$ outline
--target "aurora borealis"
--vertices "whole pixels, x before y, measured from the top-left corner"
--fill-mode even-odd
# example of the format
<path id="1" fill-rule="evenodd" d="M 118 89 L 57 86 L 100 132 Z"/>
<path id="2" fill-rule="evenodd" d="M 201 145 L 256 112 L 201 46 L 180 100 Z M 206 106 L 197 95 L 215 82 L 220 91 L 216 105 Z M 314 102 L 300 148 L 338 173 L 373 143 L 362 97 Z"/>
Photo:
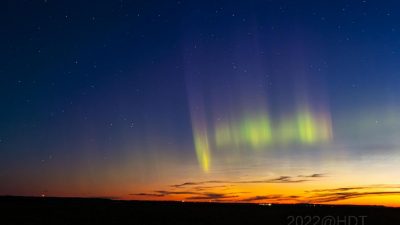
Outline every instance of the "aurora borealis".
<path id="1" fill-rule="evenodd" d="M 275 203 L 363 204 L 400 206 L 400 65 L 400 4 L 395 1 L 298 1 L 98 1 L 94 4 L 87 1 L 2 1 L 2 21 L 0 81 L 0 195 L 104 197 L 118 199 Z"/>

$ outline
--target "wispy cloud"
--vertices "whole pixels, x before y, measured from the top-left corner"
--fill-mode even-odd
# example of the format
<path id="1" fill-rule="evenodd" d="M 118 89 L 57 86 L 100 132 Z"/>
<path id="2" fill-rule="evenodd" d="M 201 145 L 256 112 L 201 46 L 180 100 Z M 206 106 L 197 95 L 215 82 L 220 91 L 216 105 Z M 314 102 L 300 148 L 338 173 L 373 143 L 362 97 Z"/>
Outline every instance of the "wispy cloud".
<path id="1" fill-rule="evenodd" d="M 307 191 L 307 192 L 311 193 L 315 193 L 334 192 L 338 192 L 353 191 L 357 191 L 369 189 L 378 189 L 376 188 L 383 189 L 387 189 L 400 188 L 400 185 L 396 185 L 380 184 L 374 184 L 376 185 L 358 186 L 353 186 L 336 188 L 328 189 L 318 189 Z"/>
<path id="2" fill-rule="evenodd" d="M 326 203 L 356 198 L 372 196 L 385 196 L 400 195 L 400 191 L 382 191 L 380 192 L 341 192 L 333 193 L 321 194 L 315 195 L 308 199 L 312 202 L 317 203 Z"/>
<path id="3" fill-rule="evenodd" d="M 135 193 L 130 195 L 138 196 L 159 197 L 164 197 L 180 195 L 185 199 L 190 200 L 218 200 L 251 202 L 264 200 L 279 201 L 296 200 L 300 198 L 297 196 L 269 195 L 257 196 L 242 198 L 240 197 L 245 193 L 247 197 L 250 192 L 240 191 L 242 192 L 229 191 L 231 188 L 240 184 L 262 184 L 285 183 L 299 183 L 311 181 L 324 177 L 324 174 L 312 174 L 308 175 L 286 176 L 271 177 L 273 178 L 255 180 L 213 180 L 193 182 L 193 181 L 184 182 L 179 184 L 170 185 L 168 189 L 164 190 L 157 190 L 146 193 Z"/>
<path id="4" fill-rule="evenodd" d="M 294 202 L 298 203 L 300 202 L 304 202 L 301 198 L 300 196 L 292 195 L 289 196 L 285 195 L 275 194 L 277 195 L 265 195 L 250 197 L 242 199 L 241 200 L 241 201 L 246 202 L 266 201 L 269 202 L 284 202 L 282 201 L 289 202 Z"/>
<path id="5" fill-rule="evenodd" d="M 400 185 L 393 185 L 378 184 L 374 185 L 362 186 L 346 187 L 342 187 L 330 189 L 318 189 L 305 192 L 311 194 L 307 199 L 315 203 L 326 203 L 349 199 L 365 197 L 372 196 L 385 196 L 400 195 Z"/>
<path id="6" fill-rule="evenodd" d="M 145 196 L 162 197 L 172 195 L 193 195 L 198 194 L 197 192 L 185 191 L 176 191 L 160 190 L 156 190 L 156 191 L 149 193 L 134 193 L 129 195 Z"/>
<path id="7" fill-rule="evenodd" d="M 204 185 L 215 184 L 250 184 L 271 183 L 299 183 L 311 181 L 316 178 L 321 178 L 325 176 L 324 174 L 312 174 L 310 175 L 286 176 L 281 176 L 273 178 L 256 180 L 245 180 L 241 181 L 233 180 L 211 180 L 207 181 L 191 182 L 186 182 L 178 184 L 171 185 L 171 187 L 178 188 L 190 186 Z M 309 179 L 304 179 L 304 178 L 308 178 Z M 298 179 L 301 178 L 303 179 Z"/>
<path id="8" fill-rule="evenodd" d="M 342 187 L 330 189 L 321 189 L 306 191 L 305 190 L 304 195 L 285 195 L 281 194 L 261 195 L 250 196 L 248 197 L 240 197 L 244 194 L 248 195 L 250 192 L 231 192 L 227 193 L 223 192 L 213 192 L 191 191 L 177 191 L 159 190 L 149 193 L 140 193 L 132 194 L 130 195 L 156 197 L 164 197 L 174 195 L 185 195 L 184 199 L 191 200 L 202 200 L 209 201 L 207 200 L 219 201 L 252 202 L 285 202 L 308 203 L 328 203 L 357 198 L 373 196 L 391 196 L 396 195 L 400 196 L 400 185 L 381 185 L 377 185 L 350 187 Z M 287 178 L 281 178 L 284 180 Z"/>
<path id="9" fill-rule="evenodd" d="M 132 195 L 139 196 L 160 197 L 164 197 L 174 195 L 190 195 L 184 199 L 191 200 L 218 200 L 223 199 L 234 198 L 239 197 L 239 194 L 243 194 L 243 192 L 226 193 L 210 192 L 200 192 L 180 191 L 167 191 L 161 190 L 159 191 L 155 191 L 151 193 L 139 193 L 129 194 Z"/>
<path id="10" fill-rule="evenodd" d="M 268 200 L 276 200 L 281 198 L 283 196 L 281 195 L 260 195 L 262 196 L 258 196 L 250 197 L 242 199 L 242 201 L 249 202 L 255 201 Z"/>
<path id="11" fill-rule="evenodd" d="M 276 183 L 300 183 L 322 178 L 326 176 L 325 174 L 317 173 L 316 174 L 292 176 L 281 176 L 273 178 L 256 180 L 244 180 L 240 181 L 230 180 L 216 180 L 193 182 L 187 182 L 171 185 L 169 189 L 165 190 L 157 190 L 147 193 L 136 193 L 130 195 L 156 197 L 164 197 L 181 195 L 183 199 L 192 200 L 234 201 L 245 202 L 260 202 L 264 201 L 273 202 L 286 202 L 309 203 L 327 203 L 350 199 L 373 196 L 387 196 L 400 195 L 400 185 L 393 185 L 381 184 L 362 186 L 356 186 L 342 187 L 327 189 L 317 189 L 305 191 L 303 195 L 285 195 L 281 194 L 261 195 L 249 196 L 250 192 L 242 192 L 228 191 L 230 188 L 239 184 L 253 184 Z"/>
<path id="12" fill-rule="evenodd" d="M 240 196 L 238 195 L 227 194 L 221 193 L 204 193 L 186 198 L 188 200 L 217 200 L 231 198 L 235 198 Z"/>
<path id="13" fill-rule="evenodd" d="M 314 173 L 316 174 L 306 175 L 299 175 L 298 177 L 313 178 L 317 178 L 326 177 L 326 174 L 320 173 Z"/>

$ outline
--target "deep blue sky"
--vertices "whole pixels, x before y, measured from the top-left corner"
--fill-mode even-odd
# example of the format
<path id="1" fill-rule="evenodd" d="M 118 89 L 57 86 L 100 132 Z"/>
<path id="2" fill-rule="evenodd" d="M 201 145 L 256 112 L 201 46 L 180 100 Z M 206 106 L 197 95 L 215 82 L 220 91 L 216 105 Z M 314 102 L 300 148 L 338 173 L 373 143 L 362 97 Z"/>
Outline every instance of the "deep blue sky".
<path id="1" fill-rule="evenodd" d="M 389 157 L 400 144 L 395 138 L 400 132 L 399 114 L 400 80 L 400 3 L 396 1 L 177 1 L 43 1 L 2 1 L 0 7 L 1 36 L 0 41 L 0 181 L 9 184 L 4 189 L 0 188 L 0 194 L 35 194 L 41 191 L 54 189 L 55 194 L 82 194 L 81 192 L 63 191 L 50 180 L 57 176 L 68 176 L 72 185 L 108 172 L 117 165 L 140 165 L 130 182 L 135 183 L 142 172 L 148 170 L 163 170 L 165 154 L 196 167 L 204 163 L 196 146 L 196 137 L 204 135 L 210 139 L 210 153 L 235 145 L 242 153 L 265 147 L 259 140 L 239 136 L 255 127 L 253 122 L 268 114 L 272 124 L 274 149 L 303 148 L 301 137 L 284 136 L 273 130 L 283 129 L 303 113 L 311 113 L 317 135 L 307 141 L 317 145 L 305 147 L 324 149 L 342 148 L 351 159 L 360 152 L 375 153 L 379 147 Z M 218 146 L 217 131 L 225 124 L 228 146 Z M 294 153 L 287 149 L 279 154 L 291 158 Z M 29 183 L 36 187 L 31 191 L 20 188 Z M 318 133 L 331 129 L 332 136 Z M 246 166 L 249 162 L 242 160 L 239 165 Z M 121 173 L 126 174 L 128 169 L 124 167 Z M 283 142 L 292 147 L 282 147 Z"/>

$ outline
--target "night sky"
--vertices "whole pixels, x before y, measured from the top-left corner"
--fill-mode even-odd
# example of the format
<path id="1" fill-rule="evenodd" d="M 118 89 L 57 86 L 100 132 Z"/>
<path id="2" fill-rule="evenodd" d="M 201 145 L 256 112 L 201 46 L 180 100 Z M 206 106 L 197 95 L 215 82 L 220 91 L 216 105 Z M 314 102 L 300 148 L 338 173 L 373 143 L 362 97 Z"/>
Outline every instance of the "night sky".
<path id="1" fill-rule="evenodd" d="M 0 14 L 0 195 L 105 197 L 119 199 L 276 203 L 320 203 L 400 205 L 400 3 L 396 1 L 349 0 L 320 1 L 75 1 L 35 0 L 29 1 L 1 1 Z"/>

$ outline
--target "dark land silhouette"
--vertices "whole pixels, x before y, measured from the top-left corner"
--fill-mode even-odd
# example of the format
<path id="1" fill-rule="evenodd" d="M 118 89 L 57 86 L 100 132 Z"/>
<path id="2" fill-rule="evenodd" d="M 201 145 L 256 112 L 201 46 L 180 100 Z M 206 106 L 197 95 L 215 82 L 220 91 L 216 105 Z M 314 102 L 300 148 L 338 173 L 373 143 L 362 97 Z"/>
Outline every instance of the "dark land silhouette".
<path id="1" fill-rule="evenodd" d="M 172 224 L 176 225 L 207 224 L 245 224 L 300 225 L 360 225 L 364 224 L 389 225 L 400 225 L 400 208 L 377 206 L 310 205 L 306 204 L 282 205 L 237 204 L 233 203 L 205 203 L 173 202 L 139 201 L 126 201 L 92 198 L 73 198 L 21 197 L 5 196 L 0 198 L 0 224 L 4 225 L 13 224 L 21 224 L 38 225 L 48 224 L 57 225 L 72 224 L 76 225 L 103 224 Z"/>

